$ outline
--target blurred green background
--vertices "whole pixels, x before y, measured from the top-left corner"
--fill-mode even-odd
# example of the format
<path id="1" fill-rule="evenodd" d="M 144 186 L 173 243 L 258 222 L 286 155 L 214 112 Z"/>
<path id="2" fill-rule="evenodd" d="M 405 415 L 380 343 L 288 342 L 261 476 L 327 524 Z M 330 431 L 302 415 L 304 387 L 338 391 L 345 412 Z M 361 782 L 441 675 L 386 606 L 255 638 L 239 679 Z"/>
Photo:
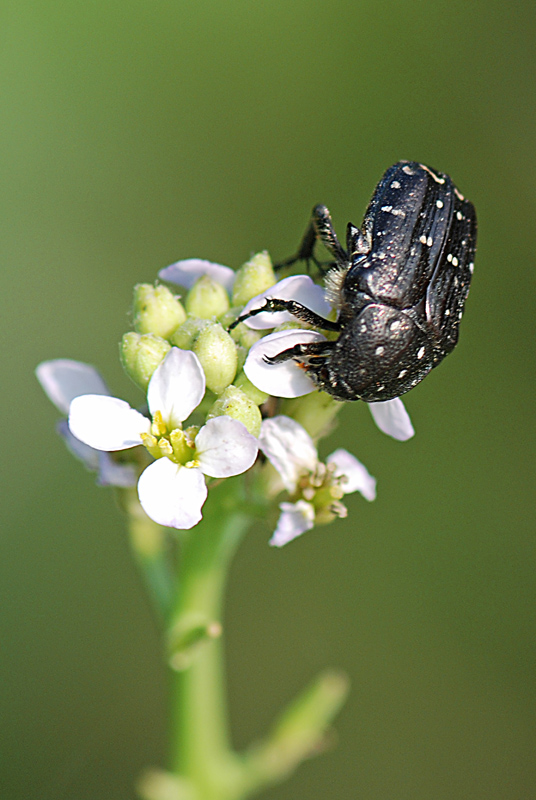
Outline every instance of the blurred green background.
<path id="1" fill-rule="evenodd" d="M 379 479 L 379 496 L 373 505 L 352 496 L 349 519 L 311 533 L 279 552 L 267 547 L 268 529 L 255 530 L 242 546 L 232 572 L 226 619 L 233 731 L 237 747 L 260 735 L 283 704 L 323 666 L 340 666 L 352 676 L 353 692 L 337 723 L 339 742 L 335 750 L 302 767 L 290 781 L 265 795 L 276 800 L 454 800 L 526 800 L 536 796 L 535 567 L 532 478 L 535 188 L 535 3 L 312 0 L 252 2 L 6 0 L 1 11 L 2 108 L 3 390 L 7 418 L 2 447 L 1 604 L 2 796 L 11 800 L 133 800 L 133 781 L 144 766 L 164 763 L 165 673 L 159 657 L 159 639 L 112 497 L 74 462 L 54 433 L 56 414 L 32 375 L 40 360 L 66 356 L 98 364 L 115 393 L 138 403 L 141 398 L 117 364 L 117 343 L 126 328 L 133 283 L 153 280 L 158 269 L 180 258 L 199 256 L 236 267 L 262 247 L 281 259 L 294 251 L 314 202 L 326 202 L 342 235 L 348 220 L 358 223 L 382 171 L 400 158 L 419 160 L 449 174 L 478 210 L 480 249 L 458 351 L 405 398 L 418 435 L 403 445 L 380 434 L 363 404 L 347 405 L 328 448 L 348 445 Z"/>

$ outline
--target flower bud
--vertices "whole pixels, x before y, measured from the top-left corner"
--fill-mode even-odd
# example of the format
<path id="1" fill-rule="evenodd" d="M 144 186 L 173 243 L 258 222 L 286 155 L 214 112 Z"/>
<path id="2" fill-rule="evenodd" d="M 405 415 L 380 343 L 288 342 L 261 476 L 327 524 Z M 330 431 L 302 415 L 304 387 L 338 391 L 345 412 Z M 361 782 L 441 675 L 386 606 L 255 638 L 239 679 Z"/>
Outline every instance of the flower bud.
<path id="1" fill-rule="evenodd" d="M 134 287 L 134 299 L 133 304 L 135 329 L 142 334 L 152 333 L 165 338 L 169 338 L 173 331 L 186 320 L 186 313 L 178 298 L 164 285 L 139 284 Z"/>
<path id="2" fill-rule="evenodd" d="M 241 323 L 237 328 L 239 332 L 238 343 L 249 351 L 250 348 L 263 337 L 265 331 L 261 331 L 250 329 Z"/>
<path id="3" fill-rule="evenodd" d="M 248 352 L 243 346 L 237 345 L 237 373 L 242 370 L 247 358 Z"/>
<path id="4" fill-rule="evenodd" d="M 301 397 L 284 400 L 281 406 L 281 413 L 294 419 L 302 425 L 312 438 L 316 440 L 325 436 L 334 428 L 336 414 L 341 410 L 344 404 L 336 400 L 326 393 L 319 391 L 314 391 L 309 394 Z"/>
<path id="5" fill-rule="evenodd" d="M 265 402 L 268 399 L 269 395 L 263 392 L 254 385 L 247 377 L 244 372 L 240 372 L 233 385 L 242 390 L 246 396 L 254 402 L 258 406 Z"/>
<path id="6" fill-rule="evenodd" d="M 219 323 L 214 323 L 206 326 L 197 338 L 193 346 L 193 352 L 197 355 L 205 374 L 207 388 L 216 394 L 220 394 L 234 379 L 237 368 L 237 357 L 236 346 L 230 335 L 225 331 Z"/>
<path id="7" fill-rule="evenodd" d="M 227 311 L 218 317 L 217 321 L 221 323 L 222 326 L 226 331 L 239 315 L 241 311 L 242 307 L 229 307 Z M 229 333 L 234 334 L 234 329 Z"/>
<path id="8" fill-rule="evenodd" d="M 250 300 L 276 283 L 276 279 L 271 260 L 267 250 L 256 254 L 237 271 L 233 289 L 232 302 L 234 306 L 243 306 Z"/>
<path id="9" fill-rule="evenodd" d="M 204 275 L 197 280 L 186 296 L 186 309 L 189 314 L 204 319 L 209 319 L 223 315 L 229 308 L 229 298 L 227 292 L 223 286 L 212 279 L 208 275 Z"/>
<path id="10" fill-rule="evenodd" d="M 167 354 L 171 349 L 171 345 L 164 339 L 153 334 L 141 334 L 134 332 L 124 333 L 120 347 L 120 355 L 123 366 L 128 375 L 139 387 L 145 391 L 154 372 Z"/>
<path id="11" fill-rule="evenodd" d="M 186 321 L 175 330 L 170 339 L 171 343 L 181 349 L 188 350 L 192 349 L 194 344 L 202 330 L 210 324 L 207 320 L 199 318 L 195 317 L 188 317 Z"/>
<path id="12" fill-rule="evenodd" d="M 259 434 L 262 420 L 260 411 L 255 403 L 240 389 L 233 385 L 229 385 L 215 402 L 207 415 L 207 420 L 219 416 L 226 415 L 242 423 L 252 435 L 257 437 Z"/>

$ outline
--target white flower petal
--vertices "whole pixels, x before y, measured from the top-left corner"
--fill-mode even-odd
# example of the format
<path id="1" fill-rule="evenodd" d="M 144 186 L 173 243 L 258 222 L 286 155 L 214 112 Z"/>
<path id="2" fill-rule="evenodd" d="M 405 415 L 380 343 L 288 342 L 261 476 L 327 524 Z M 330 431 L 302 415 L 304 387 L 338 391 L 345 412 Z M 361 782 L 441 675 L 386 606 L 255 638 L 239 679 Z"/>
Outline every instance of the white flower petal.
<path id="1" fill-rule="evenodd" d="M 97 451 L 99 458 L 99 466 L 97 479 L 97 483 L 102 486 L 114 486 L 124 488 L 135 486 L 137 479 L 137 472 L 133 464 L 123 464 L 116 462 L 107 452 Z"/>
<path id="2" fill-rule="evenodd" d="M 265 356 L 274 356 L 299 344 L 325 341 L 325 337 L 321 334 L 310 330 L 284 330 L 267 335 L 252 346 L 243 368 L 246 375 L 253 384 L 266 393 L 281 397 L 298 397 L 314 391 L 316 387 L 312 380 L 302 368 L 292 359 L 279 364 L 271 365 L 264 360 Z"/>
<path id="3" fill-rule="evenodd" d="M 318 460 L 317 450 L 311 438 L 307 432 L 298 422 L 284 415 L 280 415 L 275 417 L 266 419 L 262 422 L 259 440 L 259 447 L 278 472 L 287 490 L 291 493 L 295 491 L 298 479 L 302 473 L 314 471 Z"/>
<path id="4" fill-rule="evenodd" d="M 89 471 L 98 472 L 97 483 L 103 486 L 111 485 L 125 488 L 136 485 L 137 473 L 134 465 L 118 463 L 107 452 L 99 451 L 85 444 L 74 436 L 69 429 L 67 420 L 61 420 L 56 426 L 59 434 L 63 438 L 68 450 L 79 460 L 80 460 Z"/>
<path id="5" fill-rule="evenodd" d="M 201 429 L 195 438 L 196 457 L 203 473 L 216 478 L 222 478 L 241 474 L 252 466 L 256 459 L 258 451 L 258 440 L 248 432 L 245 426 L 238 421 L 227 416 L 220 416 L 209 420 Z"/>
<path id="6" fill-rule="evenodd" d="M 235 278 L 235 273 L 231 268 L 206 260 L 193 258 L 179 261 L 160 270 L 158 274 L 160 279 L 190 289 L 201 276 L 207 275 L 216 282 L 222 284 L 227 291 L 231 292 Z"/>
<path id="7" fill-rule="evenodd" d="M 314 527 L 315 512 L 313 506 L 305 501 L 301 500 L 294 504 L 286 502 L 280 503 L 281 514 L 279 518 L 277 526 L 269 542 L 271 546 L 281 547 L 307 531 Z"/>
<path id="8" fill-rule="evenodd" d="M 101 395 L 83 395 L 73 400 L 70 407 L 69 420 L 69 427 L 72 434 L 83 442 L 98 450 L 113 451 L 130 448 L 143 443 L 140 434 L 149 432 L 150 424 L 149 420 L 120 399 Z"/>
<path id="9" fill-rule="evenodd" d="M 366 500 L 373 501 L 376 497 L 376 479 L 372 476 L 361 462 L 346 450 L 341 448 L 335 451 L 327 457 L 326 462 L 335 464 L 337 468 L 334 475 L 339 476 L 344 475 L 347 479 L 342 485 L 345 494 L 347 494 L 359 491 Z"/>
<path id="10" fill-rule="evenodd" d="M 401 441 L 405 441 L 413 437 L 415 432 L 408 414 L 400 398 L 395 398 L 389 401 L 377 402 L 368 404 L 376 425 L 381 431 L 394 438 Z"/>
<path id="11" fill-rule="evenodd" d="M 161 412 L 164 420 L 170 429 L 177 428 L 192 412 L 202 400 L 205 390 L 205 378 L 203 370 L 197 357 L 193 352 L 173 347 L 155 371 L 149 383 L 147 398 L 149 408 L 152 415 L 157 411 Z"/>
<path id="12" fill-rule="evenodd" d="M 202 518 L 201 509 L 207 497 L 207 489 L 204 477 L 199 469 L 190 469 L 175 464 L 166 458 L 160 458 L 144 470 L 138 482 L 138 493 L 141 505 L 149 517 L 159 524 L 180 529 L 189 529 L 196 525 Z"/>
<path id="13" fill-rule="evenodd" d="M 97 471 L 99 468 L 99 456 L 101 452 L 83 442 L 72 434 L 70 430 L 66 419 L 61 419 L 56 426 L 56 430 L 63 439 L 67 448 L 72 455 L 84 464 L 87 469 L 91 471 Z"/>
<path id="14" fill-rule="evenodd" d="M 295 300 L 323 317 L 327 317 L 331 310 L 331 306 L 326 298 L 324 288 L 314 283 L 308 275 L 296 275 L 285 278 L 255 297 L 247 303 L 242 312 L 243 314 L 262 306 L 266 298 L 271 298 Z M 249 327 L 256 330 L 274 328 L 284 323 L 296 319 L 288 311 L 274 313 L 266 312 L 253 317 L 244 323 Z"/>
<path id="15" fill-rule="evenodd" d="M 93 366 L 78 361 L 67 359 L 57 359 L 43 362 L 36 369 L 36 376 L 45 392 L 54 405 L 64 414 L 68 414 L 71 401 L 79 395 L 90 394 L 109 395 L 109 391 L 101 376 Z"/>

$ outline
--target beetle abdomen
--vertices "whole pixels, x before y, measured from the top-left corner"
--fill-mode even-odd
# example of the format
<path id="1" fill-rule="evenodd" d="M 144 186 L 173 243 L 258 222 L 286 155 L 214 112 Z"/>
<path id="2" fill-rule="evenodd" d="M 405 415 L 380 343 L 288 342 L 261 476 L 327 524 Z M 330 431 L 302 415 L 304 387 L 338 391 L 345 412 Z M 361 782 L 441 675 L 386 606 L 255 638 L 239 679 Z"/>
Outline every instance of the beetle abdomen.
<path id="1" fill-rule="evenodd" d="M 331 392 L 337 396 L 344 395 L 346 399 L 360 399 L 370 402 L 390 399 L 408 391 L 426 375 L 434 364 L 434 349 L 433 344 L 420 325 L 405 312 L 384 304 L 371 303 L 347 324 L 326 360 L 329 382 L 322 388 L 330 393 L 330 385 L 336 389 Z"/>

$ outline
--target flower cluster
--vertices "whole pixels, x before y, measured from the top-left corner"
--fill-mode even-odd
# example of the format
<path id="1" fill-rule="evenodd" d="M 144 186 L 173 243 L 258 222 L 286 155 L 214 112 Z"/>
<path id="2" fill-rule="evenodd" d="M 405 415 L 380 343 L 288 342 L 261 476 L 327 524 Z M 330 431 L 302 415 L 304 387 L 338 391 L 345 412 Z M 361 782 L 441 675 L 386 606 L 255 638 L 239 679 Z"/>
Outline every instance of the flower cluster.
<path id="1" fill-rule="evenodd" d="M 360 462 L 345 450 L 338 450 L 321 463 L 312 437 L 299 421 L 299 407 L 287 414 L 280 402 L 269 398 L 297 398 L 318 392 L 311 379 L 293 360 L 274 365 L 265 359 L 299 343 L 324 340 L 317 330 L 299 328 L 289 312 L 261 313 L 237 325 L 230 334 L 227 328 L 240 314 L 260 307 L 268 296 L 295 300 L 326 318 L 332 311 L 324 290 L 305 275 L 294 275 L 277 282 L 268 254 L 260 252 L 236 272 L 225 266 L 197 259 L 182 260 L 160 271 L 159 279 L 182 286 L 187 292 L 184 303 L 162 284 L 135 286 L 134 303 L 135 330 L 124 335 L 120 350 L 124 368 L 137 385 L 145 391 L 148 414 L 111 395 L 95 368 L 65 358 L 42 363 L 37 369 L 37 377 L 51 400 L 69 418 L 58 426 L 72 452 L 98 474 L 98 483 L 125 487 L 137 484 L 140 503 L 148 516 L 161 525 L 187 530 L 199 523 L 211 481 L 244 473 L 256 463 L 259 448 L 275 470 L 279 481 L 271 481 L 269 495 L 285 490 L 289 500 L 280 503 L 281 514 L 270 544 L 280 546 L 315 526 L 347 514 L 341 498 L 358 490 L 368 501 L 375 498 L 375 481 Z M 380 430 L 401 441 L 413 436 L 413 428 L 400 398 L 368 405 Z M 316 440 L 326 425 L 320 422 L 313 434 Z M 331 401 L 327 423 L 339 405 Z"/>
<path id="2" fill-rule="evenodd" d="M 376 481 L 356 458 L 344 449 L 338 449 L 328 457 L 326 463 L 320 461 L 313 440 L 301 425 L 291 418 L 281 415 L 263 421 L 259 440 L 260 448 L 278 473 L 281 483 L 293 502 L 282 502 L 279 507 L 281 512 L 277 526 L 269 543 L 280 547 L 316 525 L 332 521 L 336 517 L 346 517 L 347 511 L 341 500 L 344 495 L 358 491 L 370 502 L 376 498 Z"/>

